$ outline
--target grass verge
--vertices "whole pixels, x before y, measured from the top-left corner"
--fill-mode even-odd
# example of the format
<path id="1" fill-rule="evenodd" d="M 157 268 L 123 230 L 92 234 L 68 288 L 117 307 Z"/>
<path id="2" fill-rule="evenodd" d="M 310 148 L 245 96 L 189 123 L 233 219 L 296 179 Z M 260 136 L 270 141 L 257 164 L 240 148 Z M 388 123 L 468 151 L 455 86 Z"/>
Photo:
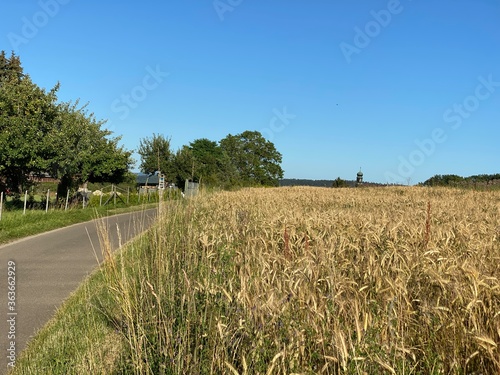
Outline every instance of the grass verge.
<path id="1" fill-rule="evenodd" d="M 66 211 L 60 210 L 50 210 L 47 212 L 40 210 L 28 210 L 24 215 L 22 211 L 10 211 L 4 212 L 0 221 L 0 244 L 8 243 L 14 240 L 74 224 L 91 220 L 97 217 L 107 216 L 155 207 L 157 203 L 140 205 L 116 208 L 102 207 L 98 207 L 82 209 L 71 209 Z"/>
<path id="2" fill-rule="evenodd" d="M 105 259 L 101 266 L 85 279 L 79 287 L 57 310 L 54 316 L 37 334 L 21 354 L 16 363 L 16 367 L 9 373 L 18 374 L 107 374 L 124 373 L 117 370 L 127 367 L 128 360 L 127 341 L 121 332 L 124 328 L 118 313 L 119 309 L 114 297 L 115 290 L 109 286 L 119 280 L 110 281 L 110 269 L 118 264 L 125 264 L 122 259 L 132 259 L 147 246 L 149 236 L 147 233 L 125 245 L 122 251 L 115 254 L 111 261 L 111 246 L 107 237 L 108 233 L 104 232 L 105 224 L 100 227 L 100 241 L 103 246 L 102 250 Z M 135 224 L 141 226 L 140 222 Z"/>

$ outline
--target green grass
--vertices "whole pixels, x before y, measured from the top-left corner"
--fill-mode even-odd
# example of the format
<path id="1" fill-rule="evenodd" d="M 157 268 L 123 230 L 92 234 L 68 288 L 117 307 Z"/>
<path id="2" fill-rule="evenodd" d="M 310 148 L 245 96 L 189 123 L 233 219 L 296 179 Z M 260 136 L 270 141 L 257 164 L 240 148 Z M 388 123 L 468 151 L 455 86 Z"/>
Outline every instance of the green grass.
<path id="1" fill-rule="evenodd" d="M 139 197 L 136 192 L 129 195 L 122 193 L 115 199 L 111 199 L 106 206 L 106 202 L 110 197 L 109 193 L 102 196 L 93 195 L 84 209 L 81 202 L 70 205 L 66 211 L 64 203 L 55 205 L 55 196 L 53 195 L 49 203 L 49 209 L 45 213 L 45 196 L 32 195 L 28 201 L 28 208 L 31 204 L 32 209 L 27 209 L 25 215 L 23 212 L 24 198 L 15 200 L 11 196 L 4 200 L 4 205 L 0 220 L 0 245 L 17 239 L 82 222 L 88 221 L 98 217 L 106 216 L 154 207 L 158 205 L 158 195 L 153 192 L 149 194 L 143 194 Z M 164 195 L 164 200 L 175 200 L 180 198 L 180 192 L 167 191 Z"/>
<path id="2" fill-rule="evenodd" d="M 22 210 L 3 211 L 0 223 L 0 244 L 6 243 L 18 239 L 74 224 L 91 220 L 97 217 L 107 216 L 147 208 L 156 207 L 156 202 L 143 205 L 126 206 L 111 208 L 113 206 L 94 207 L 90 207 L 83 209 L 57 210 L 53 209 L 46 212 L 42 210 L 27 210 L 25 215 Z"/>

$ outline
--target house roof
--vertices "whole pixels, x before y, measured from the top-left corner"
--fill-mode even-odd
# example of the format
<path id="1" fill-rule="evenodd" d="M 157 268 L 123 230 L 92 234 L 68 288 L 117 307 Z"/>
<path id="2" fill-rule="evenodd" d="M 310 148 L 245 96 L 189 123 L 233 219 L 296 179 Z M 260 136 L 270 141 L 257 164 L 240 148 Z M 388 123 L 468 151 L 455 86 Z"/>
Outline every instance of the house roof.
<path id="1" fill-rule="evenodd" d="M 136 183 L 142 185 L 146 185 L 146 183 L 149 185 L 158 185 L 159 183 L 159 178 L 157 174 L 153 175 L 143 174 L 138 174 L 136 178 Z"/>

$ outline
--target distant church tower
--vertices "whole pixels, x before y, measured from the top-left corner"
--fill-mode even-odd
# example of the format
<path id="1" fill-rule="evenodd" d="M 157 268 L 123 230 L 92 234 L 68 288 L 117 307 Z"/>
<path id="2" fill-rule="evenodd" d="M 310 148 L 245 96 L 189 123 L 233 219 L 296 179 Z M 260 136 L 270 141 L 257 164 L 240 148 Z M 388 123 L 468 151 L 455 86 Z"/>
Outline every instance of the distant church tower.
<path id="1" fill-rule="evenodd" d="M 363 174 L 361 170 L 361 167 L 359 171 L 357 174 L 356 182 L 356 186 L 359 186 L 363 184 Z"/>

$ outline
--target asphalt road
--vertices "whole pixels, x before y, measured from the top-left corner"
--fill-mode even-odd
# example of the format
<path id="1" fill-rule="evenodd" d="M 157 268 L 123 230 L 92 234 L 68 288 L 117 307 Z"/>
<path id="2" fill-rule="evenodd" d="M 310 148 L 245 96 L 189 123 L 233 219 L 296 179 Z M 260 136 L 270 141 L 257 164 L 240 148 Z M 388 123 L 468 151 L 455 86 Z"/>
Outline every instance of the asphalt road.
<path id="1" fill-rule="evenodd" d="M 2 277 L 0 281 L 0 310 L 3 315 L 0 319 L 0 347 L 2 351 L 0 358 L 0 373 L 6 373 L 11 347 L 11 342 L 15 342 L 15 351 L 17 355 L 24 349 L 27 343 L 44 324 L 49 320 L 60 305 L 97 266 L 102 257 L 96 222 L 92 221 L 78 224 L 22 239 L 15 242 L 0 246 L 0 265 Z M 143 211 L 112 216 L 104 219 L 114 249 L 119 247 L 118 231 L 121 237 L 121 245 L 147 229 L 154 222 L 157 210 L 151 209 Z M 16 292 L 9 295 L 8 285 Z"/>

